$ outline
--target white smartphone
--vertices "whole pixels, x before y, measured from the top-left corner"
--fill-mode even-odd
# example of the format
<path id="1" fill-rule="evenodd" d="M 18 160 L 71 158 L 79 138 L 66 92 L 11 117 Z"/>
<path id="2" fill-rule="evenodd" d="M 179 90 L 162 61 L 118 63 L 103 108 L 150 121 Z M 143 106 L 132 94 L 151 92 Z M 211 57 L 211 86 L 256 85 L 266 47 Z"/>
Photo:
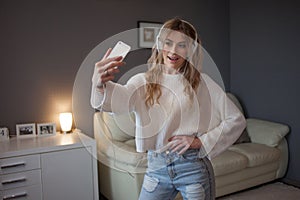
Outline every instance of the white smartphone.
<path id="1" fill-rule="evenodd" d="M 131 48 L 129 45 L 121 41 L 118 41 L 117 43 L 112 50 L 109 56 L 107 57 L 109 58 L 118 56 L 122 56 L 122 60 L 124 59 L 129 52 Z"/>

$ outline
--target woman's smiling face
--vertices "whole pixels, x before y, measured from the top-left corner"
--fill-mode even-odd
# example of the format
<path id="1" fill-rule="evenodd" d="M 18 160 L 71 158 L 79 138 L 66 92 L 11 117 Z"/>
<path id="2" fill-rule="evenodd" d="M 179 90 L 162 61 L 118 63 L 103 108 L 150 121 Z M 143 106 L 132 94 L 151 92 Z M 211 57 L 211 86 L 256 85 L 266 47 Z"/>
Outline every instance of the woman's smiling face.
<path id="1" fill-rule="evenodd" d="M 188 52 L 188 45 L 187 40 L 184 34 L 177 31 L 171 31 L 167 36 L 164 42 L 163 43 L 163 58 L 165 66 L 169 67 L 175 70 L 178 70 L 184 63 L 186 59 Z"/>

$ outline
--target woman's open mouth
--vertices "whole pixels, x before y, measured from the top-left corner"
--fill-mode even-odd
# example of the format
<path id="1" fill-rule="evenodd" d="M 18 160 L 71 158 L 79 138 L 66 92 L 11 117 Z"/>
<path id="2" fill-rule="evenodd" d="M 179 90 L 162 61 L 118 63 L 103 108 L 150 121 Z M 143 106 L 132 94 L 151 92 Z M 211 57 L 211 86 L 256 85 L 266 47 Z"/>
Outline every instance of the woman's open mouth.
<path id="1" fill-rule="evenodd" d="M 167 56 L 170 61 L 172 62 L 176 62 L 179 58 L 180 57 L 168 56 Z"/>

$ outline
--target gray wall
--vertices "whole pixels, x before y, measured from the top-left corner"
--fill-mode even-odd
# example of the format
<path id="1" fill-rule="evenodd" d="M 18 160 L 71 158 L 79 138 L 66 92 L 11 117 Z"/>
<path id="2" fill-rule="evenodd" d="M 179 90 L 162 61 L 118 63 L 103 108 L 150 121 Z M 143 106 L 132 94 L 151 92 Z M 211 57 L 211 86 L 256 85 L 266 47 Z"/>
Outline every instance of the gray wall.
<path id="1" fill-rule="evenodd" d="M 299 114 L 300 108 L 299 104 L 300 100 L 300 67 L 299 63 L 300 53 L 300 2 L 295 0 L 281 1 L 267 0 L 259 1 L 261 0 L 250 1 L 230 0 L 230 26 L 231 70 L 231 91 L 239 96 L 244 105 L 248 116 L 269 120 L 282 123 L 289 125 L 291 130 L 288 137 L 290 156 L 288 171 L 286 179 L 292 182 L 296 181 L 300 182 L 300 162 L 299 158 L 300 150 L 300 131 Z"/>
<path id="2" fill-rule="evenodd" d="M 11 133 L 15 134 L 15 124 L 20 123 L 39 122 L 56 122 L 59 130 L 58 113 L 65 111 L 71 111 L 72 105 L 72 88 L 77 71 L 85 58 L 91 50 L 104 40 L 113 35 L 129 29 L 137 28 L 137 20 L 144 20 L 162 22 L 175 16 L 181 17 L 194 24 L 201 36 L 205 48 L 210 54 L 220 69 L 226 86 L 229 87 L 229 12 L 229 1 L 205 0 L 186 0 L 183 8 L 182 1 L 176 0 L 154 1 L 126 0 L 57 0 L 53 1 L 39 0 L 0 0 L 0 25 L 1 29 L 0 46 L 0 72 L 1 76 L 0 83 L 1 98 L 0 109 L 0 127 L 4 126 L 9 127 Z M 144 51 L 136 52 L 137 56 L 128 57 L 127 66 L 133 66 L 145 63 L 150 53 L 149 49 Z"/>

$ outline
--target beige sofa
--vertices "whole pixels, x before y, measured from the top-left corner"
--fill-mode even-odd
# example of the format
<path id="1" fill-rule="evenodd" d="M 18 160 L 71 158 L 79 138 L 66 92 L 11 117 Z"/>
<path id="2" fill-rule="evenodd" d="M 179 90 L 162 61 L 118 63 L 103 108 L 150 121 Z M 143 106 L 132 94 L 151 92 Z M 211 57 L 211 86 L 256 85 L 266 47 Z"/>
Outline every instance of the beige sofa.
<path id="1" fill-rule="evenodd" d="M 243 142 L 234 144 L 227 150 L 212 160 L 212 164 L 214 169 L 216 185 L 216 196 L 218 197 L 248 188 L 277 179 L 283 177 L 287 169 L 288 157 L 288 148 L 285 136 L 289 131 L 288 126 L 282 124 L 256 119 L 247 119 L 247 127 L 241 139 L 248 134 L 250 138 L 251 142 Z M 98 149 L 100 190 L 102 194 L 110 200 L 137 199 L 138 197 L 147 163 L 146 154 L 135 152 L 134 129 L 134 116 L 129 114 L 123 115 L 113 115 L 109 113 L 96 112 L 94 116 L 94 132 Z M 242 111 L 241 106 L 236 98 L 231 94 L 228 95 Z"/>

